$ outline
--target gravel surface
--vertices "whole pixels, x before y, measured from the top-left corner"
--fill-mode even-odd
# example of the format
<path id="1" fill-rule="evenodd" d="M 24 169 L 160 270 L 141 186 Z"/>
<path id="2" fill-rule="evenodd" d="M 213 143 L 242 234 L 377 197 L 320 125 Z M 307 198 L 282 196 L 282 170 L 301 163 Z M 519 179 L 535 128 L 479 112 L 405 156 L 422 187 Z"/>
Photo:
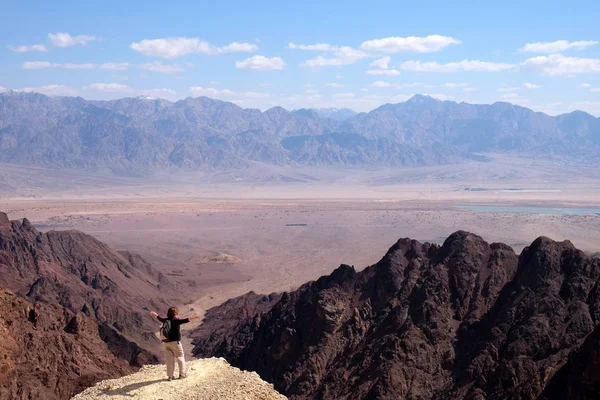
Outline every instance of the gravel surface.
<path id="1" fill-rule="evenodd" d="M 256 373 L 243 371 L 231 366 L 222 358 L 195 359 L 188 363 L 188 378 L 171 381 L 166 380 L 165 366 L 161 365 L 152 365 L 144 366 L 139 372 L 117 379 L 103 381 L 72 398 L 72 400 L 98 400 L 103 399 L 118 400 L 122 399 L 169 400 L 282 400 L 287 398 L 276 392 L 271 385 L 262 380 Z"/>

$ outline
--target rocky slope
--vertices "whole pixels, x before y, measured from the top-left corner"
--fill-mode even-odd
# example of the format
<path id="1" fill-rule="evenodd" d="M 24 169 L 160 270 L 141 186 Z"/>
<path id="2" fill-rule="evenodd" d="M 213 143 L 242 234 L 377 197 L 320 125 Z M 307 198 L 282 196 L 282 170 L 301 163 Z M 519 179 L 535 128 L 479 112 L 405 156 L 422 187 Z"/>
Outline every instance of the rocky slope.
<path id="1" fill-rule="evenodd" d="M 0 385 L 17 391 L 21 397 L 8 397 L 27 399 L 27 393 L 46 393 L 47 398 L 65 398 L 99 379 L 118 376 L 142 365 L 159 361 L 161 348 L 155 333 L 158 329 L 158 323 L 148 315 L 147 308 L 165 310 L 171 302 L 173 294 L 185 296 L 185 288 L 165 278 L 140 256 L 127 252 L 117 253 L 92 237 L 76 231 L 52 231 L 45 233 L 37 231 L 28 220 L 10 221 L 5 213 L 0 213 L 0 287 L 14 293 L 12 302 L 7 300 L 2 313 L 9 336 L 0 335 L 0 346 L 4 351 L 4 360 L 10 360 L 8 369 L 0 369 Z M 33 329 L 32 316 L 25 313 L 26 303 L 36 303 L 40 309 L 41 329 Z M 17 312 L 10 313 L 10 304 L 17 304 Z M 102 365 L 115 365 L 107 369 Z M 19 375 L 32 378 L 21 379 Z"/>
<path id="2" fill-rule="evenodd" d="M 0 288 L 6 288 L 35 301 L 57 303 L 75 313 L 81 312 L 97 321 L 100 334 L 115 354 L 138 366 L 158 360 L 154 354 L 156 350 L 156 321 L 147 315 L 146 308 L 165 309 L 168 303 L 165 294 L 182 293 L 182 289 L 158 273 L 140 257 L 127 253 L 116 253 L 103 243 L 90 236 L 77 231 L 52 231 L 45 233 L 37 231 L 27 219 L 20 221 L 9 221 L 6 213 L 0 213 Z"/>
<path id="3" fill-rule="evenodd" d="M 243 109 L 234 104 L 204 97 L 190 98 L 173 103 L 161 99 L 130 98 L 108 101 L 87 101 L 81 98 L 62 97 L 54 98 L 35 93 L 8 92 L 0 94 L 0 162 L 46 166 L 107 168 L 121 172 L 180 169 L 237 169 L 258 163 L 274 165 L 371 166 L 427 165 L 451 163 L 481 158 L 480 152 L 520 154 L 539 157 L 555 156 L 571 162 L 587 161 L 597 164 L 600 151 L 600 119 L 582 112 L 553 117 L 507 103 L 495 103 L 491 105 L 475 105 L 436 100 L 430 97 L 418 95 L 403 103 L 384 105 L 368 113 L 362 113 L 340 119 L 334 114 L 316 110 L 298 110 L 292 113 L 278 106 L 263 112 L 255 109 Z"/>
<path id="4" fill-rule="evenodd" d="M 9 400 L 43 399 L 48 400 L 67 399 L 99 380 L 117 377 L 134 371 L 127 361 L 118 358 L 110 351 L 106 343 L 100 339 L 96 321 L 82 313 L 75 313 L 56 304 L 41 303 L 35 304 L 9 291 L 0 288 L 0 399 Z"/>
<path id="5" fill-rule="evenodd" d="M 256 315 L 249 318 L 243 311 L 238 328 L 228 332 L 213 326 L 213 332 L 195 333 L 196 353 L 223 356 L 240 368 L 255 371 L 264 379 L 275 384 L 277 390 L 293 399 L 544 399 L 595 398 L 600 395 L 596 368 L 600 360 L 597 340 L 600 315 L 600 260 L 591 258 L 567 242 L 555 242 L 542 236 L 518 255 L 507 245 L 486 242 L 478 236 L 459 231 L 449 237 L 442 246 L 405 239 L 399 240 L 378 263 L 360 272 L 349 266 L 341 266 L 331 274 L 282 296 L 273 306 L 252 294 L 209 311 L 207 321 L 215 325 L 215 316 L 222 312 L 235 316 L 235 303 L 244 311 L 255 307 Z"/>
<path id="6" fill-rule="evenodd" d="M 188 378 L 168 382 L 165 378 L 164 366 L 146 366 L 136 373 L 117 379 L 103 381 L 72 398 L 72 400 L 94 400 L 109 399 L 113 400 L 137 398 L 147 400 L 282 400 L 287 399 L 275 391 L 271 385 L 261 380 L 257 374 L 243 371 L 232 367 L 223 359 L 206 359 L 194 360 L 188 363 Z"/>

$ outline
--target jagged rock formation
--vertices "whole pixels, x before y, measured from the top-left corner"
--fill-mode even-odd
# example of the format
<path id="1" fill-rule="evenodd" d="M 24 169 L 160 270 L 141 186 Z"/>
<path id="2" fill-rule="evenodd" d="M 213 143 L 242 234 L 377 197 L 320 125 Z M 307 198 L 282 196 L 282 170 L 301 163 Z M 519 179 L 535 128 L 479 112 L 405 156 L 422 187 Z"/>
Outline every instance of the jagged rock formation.
<path id="1" fill-rule="evenodd" d="M 243 296 L 228 300 L 218 307 L 218 313 L 214 310 L 206 315 L 201 326 L 192 332 L 191 337 L 193 341 L 197 339 L 202 342 L 202 346 L 195 348 L 195 355 L 199 357 L 207 357 L 217 354 L 225 354 L 232 358 L 236 358 L 241 350 L 253 339 L 254 333 L 261 321 L 261 315 L 271 309 L 281 299 L 281 294 L 274 293 L 267 296 L 250 292 Z"/>
<path id="2" fill-rule="evenodd" d="M 304 285 L 294 292 L 286 293 L 272 306 L 256 295 L 247 295 L 209 311 L 207 318 L 214 332 L 195 332 L 196 353 L 222 355 L 239 368 L 255 371 L 282 393 L 294 399 L 533 399 L 595 398 L 600 395 L 596 367 L 600 363 L 598 342 L 600 311 L 600 260 L 591 258 L 568 242 L 556 242 L 543 237 L 536 240 L 518 256 L 506 245 L 486 242 L 478 236 L 459 231 L 449 237 L 442 246 L 405 239 L 399 240 L 379 263 L 357 273 L 353 267 L 342 265 L 330 275 Z M 222 311 L 233 317 L 236 303 L 244 310 L 256 309 L 255 317 L 243 315 L 235 331 L 218 330 L 215 316 Z M 236 325 L 228 320 L 227 327 Z"/>
<path id="3" fill-rule="evenodd" d="M 75 313 L 56 304 L 41 303 L 35 304 L 11 292 L 0 288 L 0 400 L 18 400 L 41 399 L 48 400 L 67 399 L 99 380 L 113 378 L 133 372 L 134 368 L 125 361 L 114 356 L 98 335 L 98 330 L 96 321 L 82 313 Z"/>
<path id="4" fill-rule="evenodd" d="M 149 400 L 270 400 L 285 400 L 286 398 L 274 390 L 273 386 L 261 380 L 257 373 L 245 372 L 231 366 L 223 359 L 206 359 L 194 360 L 188 363 L 188 378 L 168 382 L 165 378 L 164 366 L 145 366 L 136 373 L 117 379 L 103 381 L 72 398 L 72 400 L 124 400 L 134 398 Z"/>
<path id="5" fill-rule="evenodd" d="M 4 348 L 4 360 L 15 360 L 5 369 L 0 369 L 0 385 L 15 389 L 20 397 L 9 397 L 28 399 L 26 393 L 45 393 L 46 398 L 68 398 L 76 389 L 81 389 L 100 379 L 118 376 L 144 364 L 158 362 L 161 357 L 160 341 L 156 338 L 157 322 L 147 314 L 147 307 L 164 310 L 171 302 L 170 296 L 186 294 L 184 288 L 164 277 L 140 256 L 126 252 L 118 253 L 92 237 L 77 231 L 52 231 L 45 233 L 37 231 L 28 220 L 10 221 L 5 213 L 0 212 L 0 287 L 15 292 L 18 314 L 3 314 L 6 329 L 16 335 L 14 340 L 0 334 L 0 348 Z M 37 304 L 53 317 L 41 315 L 42 329 L 33 331 L 23 306 L 28 301 Z M 19 374 L 30 379 L 14 378 Z M 116 367 L 105 368 L 102 364 Z"/>
<path id="6" fill-rule="evenodd" d="M 482 158 L 480 153 L 524 154 L 539 157 L 555 156 L 570 162 L 592 162 L 597 165 L 600 143 L 600 119 L 582 112 L 553 117 L 511 104 L 499 102 L 489 105 L 477 105 L 436 100 L 430 97 L 418 95 L 403 103 L 384 105 L 368 113 L 361 113 L 341 119 L 327 118 L 336 114 L 307 110 L 288 111 L 278 106 L 262 112 L 256 109 L 244 109 L 234 104 L 204 97 L 181 100 L 174 103 L 162 99 L 130 98 L 108 101 L 87 101 L 81 98 L 64 97 L 53 98 L 36 93 L 7 92 L 0 94 L 0 161 L 19 164 L 75 168 L 107 168 L 123 173 L 157 170 L 239 169 L 260 163 L 271 165 L 364 166 L 392 166 L 446 164 Z"/>

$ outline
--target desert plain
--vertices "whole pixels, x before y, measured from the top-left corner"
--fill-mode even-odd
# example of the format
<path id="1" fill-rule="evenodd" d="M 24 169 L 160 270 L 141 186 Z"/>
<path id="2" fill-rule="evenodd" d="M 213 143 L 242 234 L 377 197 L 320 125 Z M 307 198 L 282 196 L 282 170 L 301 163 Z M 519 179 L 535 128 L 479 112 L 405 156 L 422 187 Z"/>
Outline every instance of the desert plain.
<path id="1" fill-rule="evenodd" d="M 398 239 L 404 237 L 439 243 L 454 231 L 465 230 L 478 234 L 489 242 L 503 242 L 520 251 L 539 236 L 572 241 L 578 248 L 591 253 L 600 252 L 600 168 L 530 162 L 527 158 L 492 162 L 384 171 L 341 171 L 280 169 L 276 171 L 252 170 L 233 173 L 209 173 L 183 176 L 117 177 L 102 173 L 60 171 L 2 165 L 0 169 L 0 207 L 12 219 L 27 218 L 42 231 L 76 229 L 92 235 L 115 249 L 139 253 L 164 274 L 185 284 L 190 290 L 180 301 L 186 313 L 199 313 L 228 299 L 248 292 L 267 293 L 289 290 L 328 273 L 343 263 L 361 269 L 377 262 Z"/>

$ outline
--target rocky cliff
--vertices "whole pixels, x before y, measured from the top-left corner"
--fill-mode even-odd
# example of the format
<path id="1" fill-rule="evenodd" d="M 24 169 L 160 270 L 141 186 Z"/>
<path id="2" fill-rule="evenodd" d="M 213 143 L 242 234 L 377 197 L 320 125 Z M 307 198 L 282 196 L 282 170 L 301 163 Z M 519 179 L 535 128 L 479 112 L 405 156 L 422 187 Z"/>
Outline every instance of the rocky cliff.
<path id="1" fill-rule="evenodd" d="M 600 260 L 591 258 L 568 242 L 556 242 L 543 237 L 536 240 L 519 255 L 506 245 L 486 242 L 478 236 L 464 232 L 455 232 L 441 246 L 404 239 L 399 240 L 378 263 L 360 272 L 349 266 L 342 265 L 330 275 L 283 295 L 274 305 L 267 305 L 264 299 L 249 295 L 209 311 L 207 322 L 218 325 L 214 316 L 223 311 L 234 316 L 234 303 L 250 309 L 248 302 L 262 303 L 254 317 L 241 317 L 239 328 L 228 332 L 213 328 L 213 334 L 196 332 L 195 345 L 196 353 L 221 355 L 240 368 L 258 372 L 262 378 L 274 384 L 277 390 L 293 399 L 533 399 L 596 398 L 600 395 L 596 368 L 600 360 L 597 340 L 600 318 Z"/>
<path id="2" fill-rule="evenodd" d="M 140 257 L 130 253 L 117 253 L 92 237 L 76 231 L 39 233 L 26 219 L 19 221 L 10 221 L 5 213 L 0 213 L 0 288 L 9 290 L 3 293 L 0 315 L 6 335 L 0 335 L 1 360 L 4 364 L 0 371 L 0 384 L 9 399 L 54 398 L 64 399 L 100 379 L 119 376 L 145 364 L 159 361 L 160 343 L 156 336 L 157 322 L 148 315 L 147 308 L 166 309 L 173 294 L 182 295 L 186 292 L 180 285 L 165 278 Z"/>
<path id="3" fill-rule="evenodd" d="M 35 304 L 11 292 L 0 288 L 0 399 L 12 400 L 29 399 L 66 399 L 99 380 L 117 377 L 134 371 L 127 361 L 117 358 L 109 349 L 106 343 L 100 339 L 96 321 L 82 313 L 75 313 L 56 304 L 41 303 Z"/>

